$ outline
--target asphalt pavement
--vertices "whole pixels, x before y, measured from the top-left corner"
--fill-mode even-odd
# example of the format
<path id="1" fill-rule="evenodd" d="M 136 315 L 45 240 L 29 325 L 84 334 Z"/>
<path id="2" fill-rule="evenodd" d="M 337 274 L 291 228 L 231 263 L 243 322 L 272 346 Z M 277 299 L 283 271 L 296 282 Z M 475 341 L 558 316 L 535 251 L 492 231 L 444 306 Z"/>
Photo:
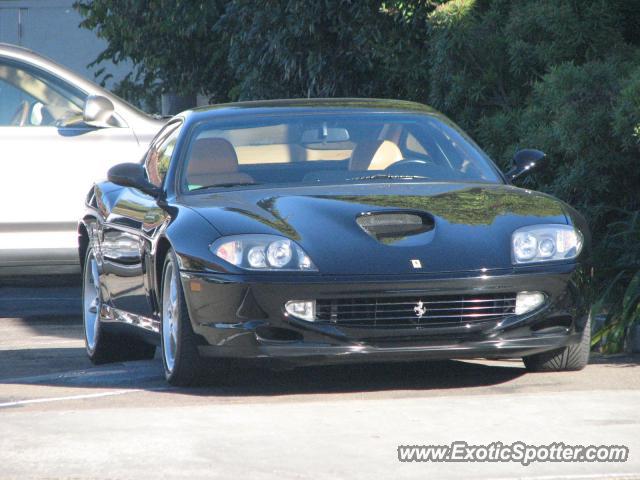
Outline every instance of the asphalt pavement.
<path id="1" fill-rule="evenodd" d="M 595 357 L 583 372 L 526 374 L 519 360 L 494 362 L 482 360 L 308 368 L 285 371 L 239 368 L 229 376 L 195 389 L 176 389 L 165 385 L 159 360 L 92 366 L 84 354 L 78 285 L 58 281 L 53 286 L 0 286 L 0 479 L 229 479 L 324 479 L 571 478 L 640 478 L 640 356 Z M 629 448 L 629 459 L 621 463 L 535 462 L 527 466 L 514 462 L 399 462 L 398 445 L 448 445 L 458 440 L 473 445 L 522 442 L 532 446 L 561 442 L 567 445 L 623 445 Z"/>

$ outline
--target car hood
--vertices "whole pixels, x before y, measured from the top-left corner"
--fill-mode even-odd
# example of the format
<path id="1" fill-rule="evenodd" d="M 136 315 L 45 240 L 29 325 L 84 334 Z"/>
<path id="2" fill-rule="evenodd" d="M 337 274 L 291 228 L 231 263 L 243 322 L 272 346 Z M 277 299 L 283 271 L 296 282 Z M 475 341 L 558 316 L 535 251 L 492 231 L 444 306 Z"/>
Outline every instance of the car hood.
<path id="1" fill-rule="evenodd" d="M 511 267 L 511 232 L 522 226 L 544 223 L 567 223 L 563 202 L 547 195 L 506 185 L 433 183 L 405 183 L 299 187 L 287 188 L 255 188 L 187 196 L 183 203 L 198 212 L 224 236 L 253 233 L 282 235 L 296 241 L 310 256 L 321 273 L 336 275 L 361 274 L 410 274 L 414 273 L 470 271 Z M 382 239 L 368 232 L 358 224 L 358 217 L 377 213 L 396 213 L 411 212 L 424 218 L 426 231 L 413 234 L 393 232 Z"/>

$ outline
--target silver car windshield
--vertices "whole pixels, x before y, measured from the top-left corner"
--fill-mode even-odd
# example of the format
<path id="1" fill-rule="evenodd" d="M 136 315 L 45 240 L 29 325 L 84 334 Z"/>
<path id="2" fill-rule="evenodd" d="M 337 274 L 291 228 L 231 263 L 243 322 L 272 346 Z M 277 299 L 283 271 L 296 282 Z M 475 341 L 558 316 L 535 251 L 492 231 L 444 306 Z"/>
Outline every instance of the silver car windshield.
<path id="1" fill-rule="evenodd" d="M 496 168 L 479 147 L 454 125 L 437 115 L 386 113 L 324 114 L 297 114 L 260 116 L 231 123 L 207 123 L 199 125 L 192 134 L 187 150 L 182 178 L 183 190 L 193 191 L 211 188 L 235 188 L 247 185 L 343 183 L 358 182 L 423 181 L 501 183 L 501 178 Z"/>

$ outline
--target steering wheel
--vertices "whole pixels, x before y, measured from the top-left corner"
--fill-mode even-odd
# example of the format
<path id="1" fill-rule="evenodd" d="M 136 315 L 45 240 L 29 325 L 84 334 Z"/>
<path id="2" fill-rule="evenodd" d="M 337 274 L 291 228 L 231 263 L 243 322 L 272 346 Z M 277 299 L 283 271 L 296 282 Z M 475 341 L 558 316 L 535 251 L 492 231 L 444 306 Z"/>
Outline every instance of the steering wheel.
<path id="1" fill-rule="evenodd" d="M 23 100 L 18 107 L 16 111 L 12 117 L 9 125 L 20 126 L 24 126 L 27 122 L 29 115 L 30 106 L 29 101 Z"/>
<path id="2" fill-rule="evenodd" d="M 433 166 L 433 163 L 422 159 L 404 159 L 391 164 L 383 172 L 393 175 L 402 175 L 417 176 L 427 178 L 431 178 L 431 175 L 426 174 L 428 166 Z"/>

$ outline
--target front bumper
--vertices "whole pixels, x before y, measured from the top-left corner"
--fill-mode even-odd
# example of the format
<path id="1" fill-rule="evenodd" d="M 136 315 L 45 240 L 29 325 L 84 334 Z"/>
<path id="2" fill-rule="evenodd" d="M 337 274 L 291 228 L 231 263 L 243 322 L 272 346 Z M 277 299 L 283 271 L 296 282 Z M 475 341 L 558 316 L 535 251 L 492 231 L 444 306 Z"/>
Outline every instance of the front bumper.
<path id="1" fill-rule="evenodd" d="M 351 277 L 312 275 L 231 275 L 188 272 L 181 273 L 184 290 L 194 331 L 200 338 L 199 352 L 202 356 L 251 359 L 270 359 L 287 363 L 306 364 L 484 357 L 489 358 L 521 357 L 579 342 L 589 310 L 585 297 L 587 275 L 583 266 L 572 264 L 558 264 L 543 267 L 510 269 L 506 271 L 470 272 L 452 274 L 416 275 L 400 278 L 396 276 L 357 276 Z M 511 315 L 498 322 L 481 323 L 470 328 L 463 325 L 445 329 L 423 328 L 391 328 L 359 327 L 308 322 L 286 315 L 284 308 L 286 301 L 293 300 L 345 297 L 367 297 L 415 294 L 426 296 L 438 295 L 502 293 L 540 290 L 547 295 L 546 303 L 535 311 L 521 316 Z"/>

